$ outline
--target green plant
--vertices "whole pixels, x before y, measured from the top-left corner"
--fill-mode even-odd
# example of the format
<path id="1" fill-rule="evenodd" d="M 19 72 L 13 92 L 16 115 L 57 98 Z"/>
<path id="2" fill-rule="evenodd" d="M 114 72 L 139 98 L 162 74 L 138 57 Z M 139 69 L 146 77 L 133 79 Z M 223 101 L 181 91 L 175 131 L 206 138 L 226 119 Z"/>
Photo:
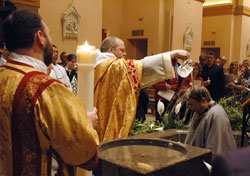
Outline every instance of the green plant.
<path id="1" fill-rule="evenodd" d="M 178 120 L 174 117 L 176 116 L 171 115 L 166 113 L 163 118 L 164 128 L 164 130 L 171 129 L 187 129 L 189 128 L 189 124 L 185 125 L 187 124 L 184 124 L 184 120 Z"/>
<path id="2" fill-rule="evenodd" d="M 149 133 L 150 133 L 158 131 L 162 131 L 164 127 L 164 124 L 163 123 L 155 122 L 151 122 L 151 121 L 146 123 L 142 123 L 141 121 L 136 119 L 134 124 L 133 129 L 131 134 L 132 136 L 140 134 Z"/>
<path id="3" fill-rule="evenodd" d="M 170 129 L 189 129 L 189 124 L 184 124 L 184 120 L 177 120 L 176 115 L 175 113 L 166 113 L 163 118 L 162 122 L 157 122 L 159 121 L 154 122 L 150 122 L 144 123 L 139 120 L 136 120 L 132 131 L 132 135 L 142 134 L 147 133 L 151 133 L 157 131 L 165 130 Z M 232 96 L 220 100 L 218 104 L 220 104 L 228 114 L 232 130 L 241 130 L 242 128 L 242 123 L 243 113 L 240 109 L 241 103 L 241 98 L 238 96 Z"/>
<path id="4" fill-rule="evenodd" d="M 239 97 L 235 96 L 230 96 L 230 97 L 222 99 L 218 102 L 224 109 L 227 113 L 229 118 L 232 129 L 233 130 L 241 130 L 242 128 L 242 122 L 243 114 L 241 110 L 240 112 L 240 107 L 241 103 Z"/>
<path id="5" fill-rule="evenodd" d="M 163 118 L 162 122 L 157 121 L 153 122 L 152 121 L 145 123 L 141 122 L 141 121 L 136 119 L 134 124 L 133 129 L 131 134 L 132 136 L 140 134 L 156 132 L 157 131 L 161 131 L 169 129 L 188 129 L 189 127 L 189 125 L 185 125 L 182 120 L 179 120 L 179 121 L 175 119 L 170 115 L 169 114 L 165 114 Z"/>

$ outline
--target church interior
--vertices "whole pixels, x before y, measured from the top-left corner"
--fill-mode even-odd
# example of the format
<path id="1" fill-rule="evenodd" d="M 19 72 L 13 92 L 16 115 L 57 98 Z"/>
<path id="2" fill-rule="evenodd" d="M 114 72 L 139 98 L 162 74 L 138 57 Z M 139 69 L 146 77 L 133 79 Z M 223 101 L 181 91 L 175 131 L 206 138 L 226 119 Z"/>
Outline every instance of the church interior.
<path id="1" fill-rule="evenodd" d="M 48 26 L 54 43 L 58 46 L 59 51 L 67 51 L 75 54 L 77 45 L 82 44 L 87 40 L 91 44 L 99 48 L 102 39 L 108 36 L 118 36 L 124 41 L 127 53 L 127 58 L 140 59 L 147 55 L 151 55 L 175 49 L 183 49 L 183 37 L 188 28 L 191 27 L 193 34 L 193 43 L 190 51 L 192 59 L 198 61 L 199 56 L 205 54 L 208 50 L 212 50 L 216 53 L 217 57 L 224 56 L 228 57 L 227 67 L 230 62 L 235 60 L 240 62 L 250 57 L 247 53 L 247 46 L 250 41 L 250 34 L 249 30 L 250 20 L 250 2 L 247 0 L 153 0 L 141 0 L 137 1 L 131 0 L 98 0 L 94 1 L 90 0 L 31 0 L 12 0 L 19 9 L 27 8 L 35 11 L 39 13 Z M 65 12 L 73 5 L 79 16 L 79 28 L 77 34 L 77 38 L 65 37 L 63 27 Z"/>
<path id="2" fill-rule="evenodd" d="M 58 50 L 58 57 L 63 51 L 77 55 L 77 47 L 87 42 L 98 50 L 104 39 L 111 36 L 119 37 L 124 42 L 126 57 L 121 62 L 129 63 L 128 59 L 133 59 L 141 63 L 134 71 L 140 73 L 140 78 L 130 77 L 129 69 L 135 65 L 124 67 L 128 76 L 126 82 L 134 97 L 130 100 L 132 105 L 124 107 L 136 113 L 141 89 L 139 83 L 143 82 L 143 73 L 144 65 L 139 61 L 147 56 L 154 56 L 160 53 L 168 52 L 168 58 L 173 76 L 167 80 L 165 73 L 163 82 L 165 87 L 175 75 L 176 83 L 180 80 L 176 71 L 173 59 L 168 51 L 177 50 L 185 51 L 185 56 L 182 52 L 179 57 L 186 57 L 190 55 L 190 59 L 198 64 L 200 59 L 208 56 L 218 58 L 227 57 L 226 68 L 231 68 L 232 63 L 238 62 L 237 69 L 243 61 L 250 60 L 250 0 L 11 0 L 18 9 L 29 9 L 39 14 L 48 27 L 52 42 Z M 139 176 L 151 174 L 161 176 L 166 174 L 179 176 L 184 175 L 211 175 L 211 163 L 214 156 L 206 147 L 200 148 L 181 144 L 187 135 L 187 128 L 169 129 L 165 130 L 162 126 L 159 133 L 138 134 L 138 137 L 131 136 L 132 127 L 126 131 L 130 135 L 128 140 L 124 139 L 123 143 L 102 140 L 98 154 L 101 161 L 101 173 L 79 169 L 76 175 L 81 176 L 105 176 L 132 175 Z M 144 86 L 148 99 L 146 120 L 141 123 L 146 123 L 150 120 L 155 120 L 156 110 L 159 106 L 155 102 L 156 89 L 153 83 L 148 87 Z M 236 145 L 227 144 L 233 148 L 249 145 L 250 140 L 242 134 L 247 132 L 246 126 L 242 127 L 241 123 L 249 126 L 250 117 L 243 114 L 249 122 L 239 122 L 242 128 L 230 131 L 231 137 Z M 143 155 L 136 155 L 137 151 L 141 150 L 149 154 L 154 146 L 162 146 L 171 151 L 153 151 L 152 157 L 157 157 L 159 168 L 143 163 L 136 163 L 137 165 L 126 165 L 130 160 L 143 159 L 150 163 L 151 158 L 147 158 Z M 105 153 L 106 150 L 114 146 L 133 145 L 139 144 L 144 147 L 122 154 L 120 150 Z M 91 72 L 92 76 L 91 85 L 82 85 L 87 91 L 94 92 L 94 69 L 98 70 L 93 66 Z M 191 78 L 189 87 L 196 87 L 192 72 L 194 68 L 201 73 L 202 68 L 193 66 L 189 73 Z M 201 87 L 209 86 L 211 81 L 208 75 L 204 81 L 199 79 L 196 83 Z M 108 91 L 110 85 L 102 80 L 103 85 L 98 86 L 98 95 L 102 96 L 102 88 Z M 129 159 L 125 161 L 112 160 L 113 156 L 123 155 Z M 204 114 L 217 104 L 216 100 L 204 109 Z M 243 89 L 249 91 L 250 77 L 244 80 L 249 82 Z M 0 0 L 0 8 L 4 8 L 4 2 L 9 0 Z M 130 88 L 134 79 L 139 86 Z M 118 117 L 114 124 L 120 127 Z M 175 91 L 168 102 L 175 98 Z M 185 105 L 186 110 L 192 106 L 185 100 L 190 106 Z M 130 126 L 134 125 L 135 119 L 132 119 Z M 119 103 L 129 104 L 121 99 Z M 151 125 L 147 128 L 154 132 Z M 91 108 L 93 103 L 93 97 L 91 97 Z M 149 143 L 152 148 L 145 147 Z M 175 102 L 175 108 L 180 104 Z M 113 83 L 111 78 L 106 78 Z M 108 110 L 113 111 L 113 106 Z M 111 160 L 107 155 L 112 155 Z M 100 69 L 99 74 L 104 70 Z M 223 67 L 218 66 L 223 71 Z M 77 67 L 79 72 L 81 67 Z M 105 95 L 107 100 L 109 95 Z M 246 106 L 250 103 L 249 99 Z M 165 153 L 169 155 L 160 155 Z M 88 74 L 84 72 L 84 76 Z M 192 138 L 192 134 L 188 137 Z"/>

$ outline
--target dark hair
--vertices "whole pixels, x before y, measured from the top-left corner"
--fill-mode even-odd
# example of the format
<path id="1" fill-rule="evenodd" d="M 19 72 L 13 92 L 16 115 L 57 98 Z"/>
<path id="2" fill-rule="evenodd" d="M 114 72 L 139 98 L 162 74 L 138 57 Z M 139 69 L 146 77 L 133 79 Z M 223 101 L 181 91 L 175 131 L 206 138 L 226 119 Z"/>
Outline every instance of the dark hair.
<path id="1" fill-rule="evenodd" d="M 213 55 L 215 58 L 215 53 L 212 51 L 210 51 L 206 54 L 209 55 Z"/>
<path id="2" fill-rule="evenodd" d="M 208 89 L 203 86 L 194 86 L 190 88 L 189 89 L 187 95 L 187 99 L 191 98 L 197 101 L 201 102 L 202 98 L 204 97 L 208 102 L 212 100 L 210 93 L 209 93 Z"/>
<path id="3" fill-rule="evenodd" d="M 11 52 L 17 49 L 25 48 L 29 48 L 33 45 L 35 33 L 40 30 L 41 31 L 45 34 L 44 31 L 44 27 L 41 21 L 41 17 L 36 13 L 28 10 L 17 10 L 10 15 L 4 20 L 3 25 L 3 29 L 4 37 L 7 49 Z"/>
<path id="4" fill-rule="evenodd" d="M 67 53 L 68 52 L 63 51 L 60 55 L 60 59 L 63 60 L 63 55 Z"/>
<path id="5" fill-rule="evenodd" d="M 76 55 L 74 54 L 69 54 L 67 57 L 67 61 L 72 61 L 75 57 L 76 59 Z"/>
<path id="6" fill-rule="evenodd" d="M 199 60 L 205 60 L 206 58 L 200 55 L 199 58 Z"/>
<path id="7" fill-rule="evenodd" d="M 197 66 L 199 70 L 197 77 L 200 77 L 201 75 L 202 68 L 200 64 L 196 62 L 195 61 L 192 65 L 193 67 Z"/>

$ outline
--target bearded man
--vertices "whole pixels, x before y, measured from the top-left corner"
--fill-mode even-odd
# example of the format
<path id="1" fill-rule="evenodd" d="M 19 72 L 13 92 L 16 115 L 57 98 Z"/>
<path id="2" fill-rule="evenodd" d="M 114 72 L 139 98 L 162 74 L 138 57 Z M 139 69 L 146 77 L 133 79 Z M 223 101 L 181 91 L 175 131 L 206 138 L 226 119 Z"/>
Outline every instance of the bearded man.
<path id="1" fill-rule="evenodd" d="M 88 116 L 84 107 L 80 100 L 63 84 L 47 75 L 47 66 L 51 63 L 53 52 L 51 43 L 52 43 L 48 28 L 39 15 L 31 11 L 23 10 L 19 10 L 10 15 L 3 23 L 4 36 L 7 48 L 11 53 L 11 57 L 0 69 L 0 146 L 0 172 L 2 176 L 37 175 L 50 175 L 52 155 L 59 162 L 59 175 L 74 175 L 74 168 L 71 166 L 80 166 L 87 169 L 92 169 L 96 166 L 98 139 L 98 135 L 91 125 L 96 126 L 97 119 L 95 113 Z"/>

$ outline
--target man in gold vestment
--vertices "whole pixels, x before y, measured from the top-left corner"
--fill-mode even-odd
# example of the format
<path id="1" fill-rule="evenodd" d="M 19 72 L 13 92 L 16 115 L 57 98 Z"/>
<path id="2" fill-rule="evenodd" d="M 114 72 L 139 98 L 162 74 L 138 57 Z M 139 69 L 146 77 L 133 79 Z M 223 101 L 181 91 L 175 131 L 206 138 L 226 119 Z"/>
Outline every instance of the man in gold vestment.
<path id="1" fill-rule="evenodd" d="M 97 147 L 99 142 L 97 133 L 92 126 L 96 123 L 96 113 L 88 116 L 84 107 L 80 100 L 63 84 L 45 74 L 47 70 L 47 65 L 51 64 L 52 56 L 52 43 L 48 28 L 36 13 L 25 10 L 20 11 L 16 11 L 7 18 L 3 24 L 4 36 L 7 48 L 11 53 L 11 57 L 4 65 L 0 67 L 0 166 L 0 175 L 4 176 L 51 175 L 51 164 L 52 156 L 59 162 L 59 175 L 74 175 L 74 166 L 79 166 L 91 170 L 97 165 Z"/>
<path id="2" fill-rule="evenodd" d="M 123 58 L 126 54 L 124 44 L 122 40 L 116 37 L 108 37 L 103 42 L 101 46 L 101 52 L 97 49 L 97 63 L 95 69 L 95 82 L 94 103 L 98 110 L 99 124 L 98 132 L 100 141 L 107 141 L 127 137 L 133 125 L 136 113 L 137 105 L 137 101 L 140 89 L 147 87 L 166 79 L 173 78 L 175 75 L 174 69 L 172 65 L 172 59 L 175 57 L 186 60 L 189 55 L 188 51 L 180 50 L 176 50 L 152 56 L 146 57 L 141 60 L 126 60 Z"/>

